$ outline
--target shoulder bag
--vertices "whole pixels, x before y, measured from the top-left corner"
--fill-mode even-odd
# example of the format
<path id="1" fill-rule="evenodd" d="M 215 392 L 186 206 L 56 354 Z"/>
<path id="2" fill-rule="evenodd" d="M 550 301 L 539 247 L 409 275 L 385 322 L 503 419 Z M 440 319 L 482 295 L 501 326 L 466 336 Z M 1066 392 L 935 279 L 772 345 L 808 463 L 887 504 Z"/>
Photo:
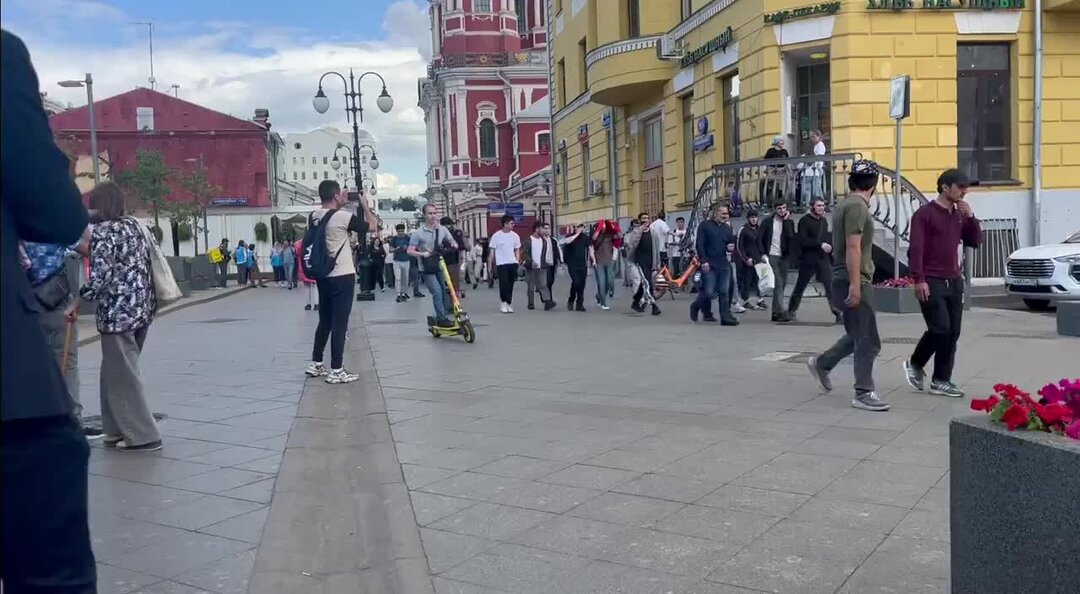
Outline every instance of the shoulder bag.
<path id="1" fill-rule="evenodd" d="M 167 260 L 148 227 L 132 218 L 131 221 L 138 227 L 146 245 L 149 258 L 152 280 L 159 307 L 164 304 L 182 298 L 182 293 L 174 277 Z"/>

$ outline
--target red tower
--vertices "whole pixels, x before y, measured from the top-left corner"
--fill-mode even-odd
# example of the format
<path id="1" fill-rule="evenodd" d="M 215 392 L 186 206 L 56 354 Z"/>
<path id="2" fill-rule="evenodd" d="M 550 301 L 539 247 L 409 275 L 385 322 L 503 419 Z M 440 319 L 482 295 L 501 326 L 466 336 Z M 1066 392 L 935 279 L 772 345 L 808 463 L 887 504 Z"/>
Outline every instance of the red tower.
<path id="1" fill-rule="evenodd" d="M 427 128 L 429 198 L 457 219 L 461 228 L 474 238 L 487 236 L 489 203 L 522 202 L 525 216 L 550 216 L 550 132 L 548 91 L 549 69 L 546 36 L 545 0 L 430 0 L 433 58 L 426 76 L 419 82 L 419 105 L 424 109 Z"/>

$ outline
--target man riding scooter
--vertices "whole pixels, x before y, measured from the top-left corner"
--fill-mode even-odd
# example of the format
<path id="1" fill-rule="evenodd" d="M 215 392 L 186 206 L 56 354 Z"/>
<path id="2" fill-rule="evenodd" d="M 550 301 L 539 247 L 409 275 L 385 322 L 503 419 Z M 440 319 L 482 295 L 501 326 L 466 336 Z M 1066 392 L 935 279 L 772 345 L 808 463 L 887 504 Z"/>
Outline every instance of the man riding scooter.
<path id="1" fill-rule="evenodd" d="M 423 281 L 432 297 L 435 321 L 437 326 L 445 328 L 454 327 L 454 322 L 447 316 L 451 305 L 448 301 L 448 292 L 445 278 L 440 273 L 439 250 L 444 249 L 456 250 L 460 249 L 447 228 L 439 224 L 436 205 L 429 203 L 423 206 L 424 223 L 411 236 L 407 253 L 418 260 Z"/>

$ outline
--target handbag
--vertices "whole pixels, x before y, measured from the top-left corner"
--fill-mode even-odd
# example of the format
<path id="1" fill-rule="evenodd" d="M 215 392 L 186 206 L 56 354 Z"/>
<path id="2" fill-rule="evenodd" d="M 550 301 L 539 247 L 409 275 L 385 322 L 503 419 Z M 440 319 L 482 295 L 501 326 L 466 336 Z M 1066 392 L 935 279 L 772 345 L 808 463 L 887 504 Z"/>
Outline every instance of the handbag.
<path id="1" fill-rule="evenodd" d="M 132 218 L 131 220 L 139 229 L 146 245 L 150 263 L 151 274 L 155 292 L 159 305 L 180 299 L 182 297 L 182 293 L 176 281 L 166 258 L 150 231 L 149 228 Z"/>
<path id="2" fill-rule="evenodd" d="M 753 265 L 758 278 L 758 286 L 759 292 L 762 297 L 771 296 L 775 286 L 775 281 L 771 266 L 765 263 L 760 262 Z"/>
<path id="3" fill-rule="evenodd" d="M 34 293 L 37 300 L 42 307 L 49 311 L 55 310 L 67 302 L 71 294 L 71 290 L 70 283 L 63 267 L 53 275 L 41 283 L 32 287 Z"/>

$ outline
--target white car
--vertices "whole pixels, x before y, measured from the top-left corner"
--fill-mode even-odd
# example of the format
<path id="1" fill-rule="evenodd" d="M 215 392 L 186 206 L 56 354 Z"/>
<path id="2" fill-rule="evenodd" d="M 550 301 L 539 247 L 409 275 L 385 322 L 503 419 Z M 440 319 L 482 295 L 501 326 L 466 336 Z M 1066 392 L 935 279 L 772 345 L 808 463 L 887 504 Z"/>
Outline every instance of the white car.
<path id="1" fill-rule="evenodd" d="M 1004 282 L 1008 293 L 1021 297 L 1026 305 L 1032 310 L 1044 310 L 1050 307 L 1052 302 L 1080 300 L 1080 231 L 1066 238 L 1063 242 L 1019 249 L 1010 254 L 1007 263 L 1007 270 Z"/>

